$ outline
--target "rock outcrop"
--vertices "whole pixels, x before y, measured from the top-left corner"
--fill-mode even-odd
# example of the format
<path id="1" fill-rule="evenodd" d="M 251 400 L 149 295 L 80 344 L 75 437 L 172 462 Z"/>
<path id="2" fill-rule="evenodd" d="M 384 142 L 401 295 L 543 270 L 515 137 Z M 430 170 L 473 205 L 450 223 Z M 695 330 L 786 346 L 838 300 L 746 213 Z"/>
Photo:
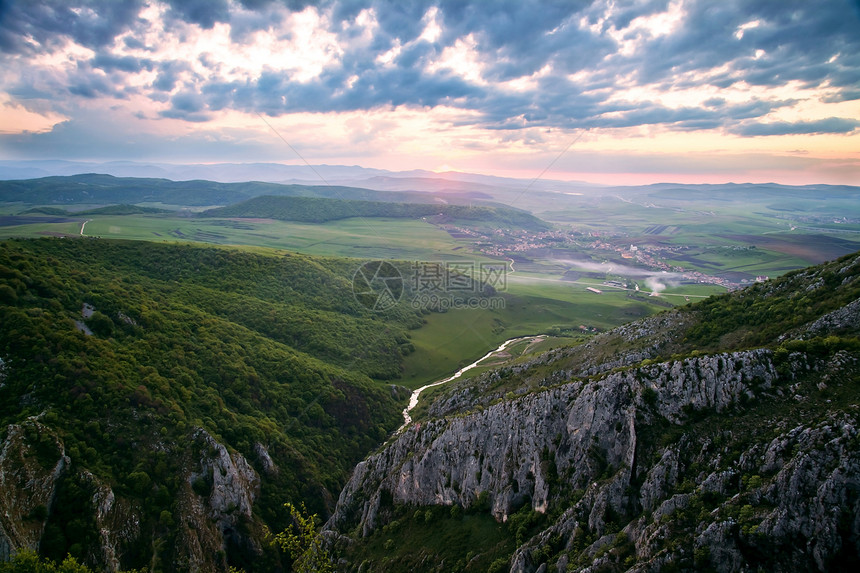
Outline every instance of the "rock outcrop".
<path id="1" fill-rule="evenodd" d="M 7 560 L 11 553 L 21 548 L 36 550 L 45 526 L 45 520 L 51 509 L 59 481 L 68 468 L 70 462 L 59 439 L 54 432 L 34 419 L 29 419 L 23 423 L 7 426 L 5 439 L 0 446 L 0 560 Z"/>
<path id="2" fill-rule="evenodd" d="M 609 375 L 590 383 L 577 381 L 494 405 L 478 413 L 412 425 L 384 450 L 359 464 L 343 492 L 331 525 L 349 522 L 355 498 L 366 499 L 360 508 L 362 529 L 367 532 L 375 526 L 375 511 L 383 490 L 390 492 L 395 502 L 424 505 L 435 504 L 470 506 L 480 492 L 489 492 L 493 515 L 502 520 L 528 500 L 536 511 L 546 511 L 549 495 L 548 483 L 558 478 L 547 474 L 546 458 L 550 455 L 556 471 L 576 488 L 584 486 L 606 467 L 632 469 L 636 463 L 637 415 L 658 416 L 672 423 L 682 423 L 690 412 L 709 409 L 719 412 L 741 399 L 754 397 L 753 388 L 768 389 L 776 376 L 769 351 L 758 350 L 672 362 Z"/>
<path id="3" fill-rule="evenodd" d="M 242 530 L 251 530 L 255 528 L 252 512 L 253 503 L 260 491 L 260 478 L 244 457 L 237 453 L 229 453 L 226 448 L 201 428 L 194 433 L 195 449 L 201 453 L 190 460 L 190 466 L 177 502 L 180 525 L 176 543 L 177 553 L 181 557 L 176 561 L 180 568 L 192 571 L 208 571 L 227 568 L 224 558 L 228 544 L 241 545 L 250 548 L 252 553 L 261 554 L 263 550 L 253 538 L 242 535 Z"/>
<path id="4" fill-rule="evenodd" d="M 117 572 L 126 568 L 126 554 L 152 533 L 143 522 L 146 518 L 139 501 L 116 493 L 110 484 L 88 471 L 75 469 L 55 432 L 34 418 L 23 423 L 8 426 L 0 450 L 0 560 L 6 560 L 15 552 L 22 549 L 38 550 L 45 529 L 46 519 L 51 513 L 62 479 L 72 480 L 91 493 L 89 510 L 99 541 L 88 548 L 84 561 L 101 570 Z M 225 556 L 229 547 L 240 547 L 247 555 L 262 555 L 263 551 L 258 540 L 263 538 L 262 528 L 252 515 L 253 504 L 260 492 L 260 478 L 244 457 L 227 449 L 201 428 L 192 434 L 184 464 L 184 477 L 171 519 L 179 524 L 175 543 L 170 554 L 175 565 L 189 571 L 227 570 Z"/>

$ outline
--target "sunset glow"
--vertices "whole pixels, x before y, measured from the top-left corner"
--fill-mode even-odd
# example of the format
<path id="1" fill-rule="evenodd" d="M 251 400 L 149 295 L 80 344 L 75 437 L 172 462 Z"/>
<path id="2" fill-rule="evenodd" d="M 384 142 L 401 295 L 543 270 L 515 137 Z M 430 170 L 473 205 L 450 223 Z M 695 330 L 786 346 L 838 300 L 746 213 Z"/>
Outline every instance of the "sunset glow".
<path id="1" fill-rule="evenodd" d="M 1 9 L 0 22 L 0 159 L 143 160 L 173 162 L 273 162 L 359 165 L 393 170 L 448 169 L 532 178 L 557 159 L 545 177 L 609 183 L 772 181 L 789 184 L 860 183 L 860 7 L 851 0 L 713 2 L 709 0 L 552 2 L 526 1 L 516 3 L 372 0 L 360 6 L 336 0 L 313 3 L 224 0 L 208 2 L 153 1 L 44 3 L 18 0 Z"/>

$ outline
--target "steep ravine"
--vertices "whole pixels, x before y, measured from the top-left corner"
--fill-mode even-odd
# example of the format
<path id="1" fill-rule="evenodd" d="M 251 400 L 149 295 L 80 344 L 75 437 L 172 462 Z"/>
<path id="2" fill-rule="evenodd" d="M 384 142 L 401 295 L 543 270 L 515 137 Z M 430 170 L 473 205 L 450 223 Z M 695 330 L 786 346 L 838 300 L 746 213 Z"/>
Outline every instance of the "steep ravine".
<path id="1" fill-rule="evenodd" d="M 520 572 L 709 570 L 730 572 L 762 568 L 773 571 L 850 571 L 860 566 L 860 346 L 857 342 L 857 259 L 840 268 L 818 271 L 828 277 L 841 271 L 837 288 L 820 296 L 836 299 L 852 292 L 855 299 L 786 334 L 777 344 L 734 351 L 667 356 L 663 349 L 683 350 L 683 338 L 693 315 L 674 311 L 612 332 L 589 343 L 593 350 L 625 338 L 632 342 L 607 356 L 608 368 L 577 358 L 577 352 L 557 351 L 522 363 L 502 376 L 485 374 L 470 388 L 453 387 L 430 407 L 431 417 L 411 426 L 379 452 L 357 465 L 325 530 L 343 570 L 396 571 L 415 567 L 419 553 L 422 570 L 478 570 L 469 567 L 490 547 L 479 548 L 453 564 L 416 546 L 374 554 L 377 538 L 390 538 L 386 547 L 399 548 L 398 528 L 417 508 L 462 507 L 451 516 L 486 511 L 500 524 L 530 511 L 538 525 L 509 553 L 495 553 L 494 569 Z M 780 283 L 759 298 L 783 297 L 785 292 L 812 292 L 806 285 L 819 283 L 814 272 L 794 278 L 795 289 Z M 519 382 L 520 395 L 501 394 Z"/>

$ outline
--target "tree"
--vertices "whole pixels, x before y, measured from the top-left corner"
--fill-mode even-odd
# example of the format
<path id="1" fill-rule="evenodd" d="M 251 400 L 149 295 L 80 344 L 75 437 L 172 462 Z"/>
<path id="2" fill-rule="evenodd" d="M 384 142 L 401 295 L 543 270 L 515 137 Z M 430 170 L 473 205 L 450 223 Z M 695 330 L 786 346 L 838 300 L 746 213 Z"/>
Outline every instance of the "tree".
<path id="1" fill-rule="evenodd" d="M 293 560 L 293 570 L 299 573 L 330 573 L 334 571 L 329 554 L 324 548 L 321 534 L 316 529 L 315 520 L 317 514 L 309 515 L 303 502 L 299 508 L 289 503 L 284 505 L 289 509 L 293 522 L 293 527 L 289 527 L 275 536 L 274 543 L 290 555 Z"/>
<path id="2" fill-rule="evenodd" d="M 9 562 L 0 563 L 0 573 L 93 573 L 91 569 L 79 563 L 73 557 L 66 557 L 61 563 L 56 564 L 48 560 L 40 560 L 36 553 L 30 550 L 23 550 L 16 553 Z"/>

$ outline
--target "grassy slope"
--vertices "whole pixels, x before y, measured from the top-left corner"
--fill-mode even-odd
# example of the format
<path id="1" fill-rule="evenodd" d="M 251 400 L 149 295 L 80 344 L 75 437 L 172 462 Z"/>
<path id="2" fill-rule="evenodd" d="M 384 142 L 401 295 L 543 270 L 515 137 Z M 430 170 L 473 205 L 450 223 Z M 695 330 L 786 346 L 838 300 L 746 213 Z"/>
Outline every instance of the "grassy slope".
<path id="1" fill-rule="evenodd" d="M 445 376 L 470 363 L 509 338 L 546 332 L 554 328 L 570 332 L 578 332 L 580 326 L 590 326 L 604 330 L 664 309 L 650 301 L 631 300 L 624 291 L 608 291 L 601 295 L 590 293 L 581 285 L 566 283 L 541 283 L 519 282 L 510 277 L 503 295 L 504 309 L 465 309 L 427 315 L 424 327 L 412 333 L 411 340 L 417 351 L 405 358 L 403 384 L 413 388 Z"/>

